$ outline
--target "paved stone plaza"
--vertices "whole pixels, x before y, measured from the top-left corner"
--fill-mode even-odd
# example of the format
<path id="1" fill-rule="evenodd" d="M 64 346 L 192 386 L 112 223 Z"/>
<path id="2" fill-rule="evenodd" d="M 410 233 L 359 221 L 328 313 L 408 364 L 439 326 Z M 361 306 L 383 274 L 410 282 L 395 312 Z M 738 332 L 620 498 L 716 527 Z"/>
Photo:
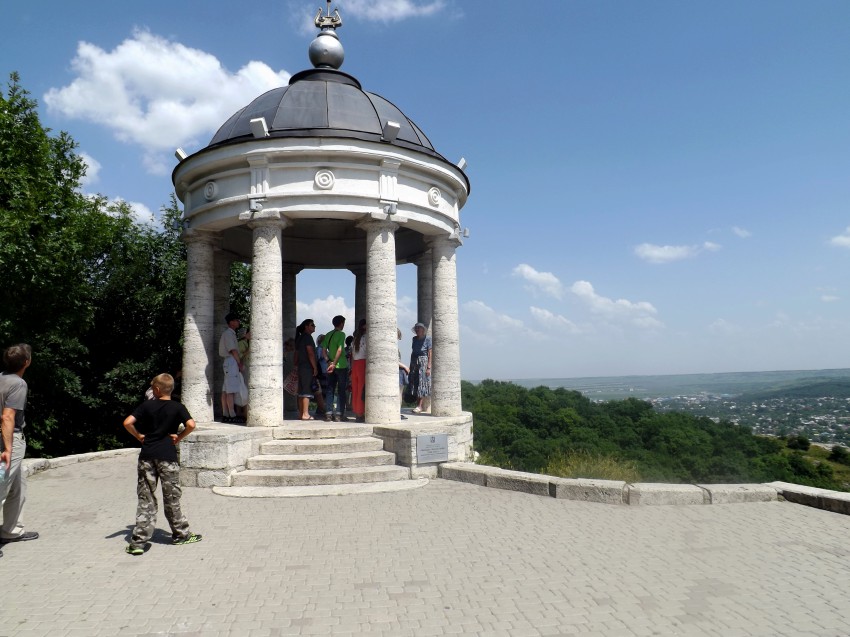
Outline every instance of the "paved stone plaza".
<path id="1" fill-rule="evenodd" d="M 7 545 L 0 561 L 0 636 L 63 635 L 360 635 L 602 635 L 844 636 L 850 634 L 850 547 L 850 517 L 784 502 L 703 506 L 637 507 L 584 503 L 437 480 L 420 489 L 393 493 L 313 498 L 259 499 L 226 498 L 198 488 L 186 489 L 182 502 L 194 530 L 206 536 L 200 544 L 171 547 L 168 532 L 158 531 L 148 553 L 138 558 L 123 553 L 135 510 L 135 454 L 52 469 L 30 477 L 26 527 L 41 532 L 39 541 Z"/>

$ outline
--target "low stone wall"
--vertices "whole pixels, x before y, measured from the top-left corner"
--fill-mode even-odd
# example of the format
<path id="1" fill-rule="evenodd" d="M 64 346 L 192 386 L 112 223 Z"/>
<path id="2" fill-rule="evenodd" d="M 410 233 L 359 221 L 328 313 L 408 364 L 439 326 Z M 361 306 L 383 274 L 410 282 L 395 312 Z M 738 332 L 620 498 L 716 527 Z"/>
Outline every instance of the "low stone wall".
<path id="1" fill-rule="evenodd" d="M 621 481 L 559 478 L 545 475 L 506 470 L 500 468 L 463 462 L 459 463 L 445 463 L 439 466 L 439 477 L 485 486 L 563 499 L 609 504 L 644 505 L 718 504 L 725 503 L 762 502 L 778 500 L 780 491 L 775 485 L 755 484 L 697 485 L 683 484 L 629 483 Z M 846 501 L 850 509 L 850 493 Z"/>
<path id="2" fill-rule="evenodd" d="M 385 450 L 396 454 L 396 464 L 411 468 L 411 478 L 427 477 L 432 478 L 438 477 L 439 462 L 419 464 L 417 460 L 417 436 L 425 435 L 448 434 L 448 462 L 465 462 L 472 459 L 472 432 L 473 418 L 471 413 L 463 412 L 461 416 L 449 417 L 427 417 L 410 424 L 389 425 L 373 426 L 373 434 L 383 440 Z"/>
<path id="3" fill-rule="evenodd" d="M 180 460 L 181 466 L 180 481 L 182 486 L 201 487 L 230 486 L 230 474 L 245 468 L 247 459 L 259 454 L 260 443 L 273 439 L 273 427 L 249 427 L 216 423 L 198 425 L 194 432 L 180 443 Z"/>
<path id="4" fill-rule="evenodd" d="M 140 449 L 136 448 L 128 448 L 72 455 L 49 459 L 39 458 L 24 459 L 22 463 L 22 471 L 25 478 L 45 470 L 57 468 L 78 463 L 129 455 L 138 455 Z"/>

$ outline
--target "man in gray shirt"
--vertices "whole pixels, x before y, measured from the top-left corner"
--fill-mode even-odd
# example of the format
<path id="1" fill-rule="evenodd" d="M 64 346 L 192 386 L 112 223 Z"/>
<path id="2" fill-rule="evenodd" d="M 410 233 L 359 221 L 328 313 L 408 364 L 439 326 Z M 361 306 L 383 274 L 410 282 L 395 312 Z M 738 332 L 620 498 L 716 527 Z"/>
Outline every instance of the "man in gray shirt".
<path id="1" fill-rule="evenodd" d="M 32 356 L 31 347 L 26 344 L 17 344 L 6 349 L 3 355 L 3 359 L 6 371 L 0 374 L 0 410 L 2 410 L 2 445 L 0 453 L 0 464 L 6 471 L 6 478 L 0 484 L 0 505 L 3 511 L 3 522 L 0 528 L 0 544 L 38 539 L 38 533 L 33 531 L 25 532 L 22 519 L 22 511 L 26 498 L 26 482 L 23 475 L 22 462 L 27 447 L 23 433 L 25 425 L 24 414 L 27 396 L 27 385 L 23 378 L 24 373 L 31 363 Z"/>

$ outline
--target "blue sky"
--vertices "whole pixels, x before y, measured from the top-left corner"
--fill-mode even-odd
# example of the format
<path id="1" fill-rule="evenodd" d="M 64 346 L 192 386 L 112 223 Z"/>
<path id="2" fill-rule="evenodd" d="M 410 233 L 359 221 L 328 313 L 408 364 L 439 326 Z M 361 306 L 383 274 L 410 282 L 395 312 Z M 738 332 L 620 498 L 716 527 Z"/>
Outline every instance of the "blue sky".
<path id="1" fill-rule="evenodd" d="M 337 3 L 345 23 L 339 33 L 347 54 L 343 70 L 357 77 L 366 89 L 390 99 L 424 130 L 439 151 L 451 161 L 466 157 L 473 192 L 460 217 L 471 234 L 458 253 L 463 378 L 471 379 L 624 375 L 850 367 L 847 335 L 850 331 L 850 4 L 845 0 L 793 1 L 567 1 L 537 4 L 444 0 L 355 0 Z M 193 152 L 203 147 L 230 114 L 308 65 L 307 48 L 316 31 L 305 27 L 323 2 L 246 5 L 218 1 L 121 3 L 93 0 L 81 3 L 34 1 L 7 4 L 0 30 L 0 72 L 19 71 L 23 85 L 39 102 L 43 124 L 74 136 L 91 167 L 85 190 L 132 202 L 142 219 L 169 201 L 175 147 Z M 299 319 L 310 315 L 323 327 L 338 310 L 352 315 L 354 280 L 348 272 L 303 272 L 298 281 Z M 399 323 L 406 328 L 415 320 L 415 269 L 399 267 Z"/>

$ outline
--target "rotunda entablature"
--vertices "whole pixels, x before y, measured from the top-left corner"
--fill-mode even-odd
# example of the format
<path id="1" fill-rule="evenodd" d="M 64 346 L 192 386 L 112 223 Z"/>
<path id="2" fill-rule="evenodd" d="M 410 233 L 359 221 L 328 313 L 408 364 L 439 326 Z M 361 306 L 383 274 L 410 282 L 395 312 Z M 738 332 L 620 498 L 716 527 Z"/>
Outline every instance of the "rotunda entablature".
<path id="1" fill-rule="evenodd" d="M 296 225 L 308 221 L 333 220 L 354 223 L 376 214 L 385 214 L 408 230 L 428 237 L 455 233 L 459 226 L 459 213 L 468 195 L 466 177 L 458 167 L 413 150 L 358 140 L 323 138 L 282 138 L 257 140 L 208 148 L 184 160 L 173 172 L 178 197 L 184 203 L 184 218 L 189 228 L 220 231 L 224 248 L 246 258 L 250 253 L 250 244 L 233 240 L 231 230 L 244 225 L 254 210 L 277 211 Z M 339 267 L 339 264 L 306 264 L 315 267 Z"/>

